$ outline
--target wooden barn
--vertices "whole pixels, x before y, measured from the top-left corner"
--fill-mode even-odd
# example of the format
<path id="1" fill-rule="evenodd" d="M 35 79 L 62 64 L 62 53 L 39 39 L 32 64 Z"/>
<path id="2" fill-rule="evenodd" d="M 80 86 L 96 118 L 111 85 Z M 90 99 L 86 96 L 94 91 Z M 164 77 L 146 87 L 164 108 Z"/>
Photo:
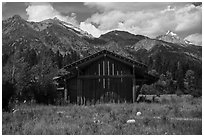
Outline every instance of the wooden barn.
<path id="1" fill-rule="evenodd" d="M 124 102 L 135 102 L 139 94 L 140 87 L 144 84 L 150 84 L 156 81 L 157 78 L 147 73 L 147 66 L 143 64 L 122 56 L 107 50 L 103 50 L 73 63 L 64 67 L 63 70 L 66 70 L 66 74 L 55 78 L 55 81 L 58 81 L 58 86 L 62 88 L 58 88 L 64 101 L 69 103 L 86 104 L 87 102 L 96 103 L 113 102 L 117 103 Z"/>

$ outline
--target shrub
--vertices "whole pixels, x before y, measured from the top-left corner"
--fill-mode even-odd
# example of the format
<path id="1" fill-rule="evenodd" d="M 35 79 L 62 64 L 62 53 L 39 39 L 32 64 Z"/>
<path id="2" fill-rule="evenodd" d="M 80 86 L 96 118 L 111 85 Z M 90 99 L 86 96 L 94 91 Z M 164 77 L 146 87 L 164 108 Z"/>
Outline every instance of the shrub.
<path id="1" fill-rule="evenodd" d="M 183 93 L 184 92 L 179 89 L 176 90 L 176 95 L 179 96 L 181 96 Z"/>
<path id="2" fill-rule="evenodd" d="M 2 106 L 3 110 L 8 111 L 9 109 L 9 102 L 11 98 L 15 93 L 15 86 L 11 83 L 7 81 L 5 82 L 3 82 L 2 87 Z"/>
<path id="3" fill-rule="evenodd" d="M 202 90 L 197 89 L 191 92 L 189 93 L 194 97 L 201 97 L 202 95 Z"/>
<path id="4" fill-rule="evenodd" d="M 34 97 L 37 103 L 50 104 L 55 104 L 56 100 L 56 88 L 54 84 L 50 82 L 45 82 L 47 83 L 37 83 L 34 85 L 32 91 L 33 89 Z"/>

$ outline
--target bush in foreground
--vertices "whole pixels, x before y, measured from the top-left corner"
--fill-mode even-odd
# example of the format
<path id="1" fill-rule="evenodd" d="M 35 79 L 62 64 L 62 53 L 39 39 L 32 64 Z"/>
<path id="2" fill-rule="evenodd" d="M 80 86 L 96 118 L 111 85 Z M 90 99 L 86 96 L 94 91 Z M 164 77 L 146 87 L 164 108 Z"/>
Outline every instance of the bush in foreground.
<path id="1" fill-rule="evenodd" d="M 3 82 L 2 87 L 2 109 L 6 111 L 10 110 L 9 109 L 9 102 L 11 98 L 15 93 L 15 88 L 13 84 L 7 81 L 5 82 Z"/>

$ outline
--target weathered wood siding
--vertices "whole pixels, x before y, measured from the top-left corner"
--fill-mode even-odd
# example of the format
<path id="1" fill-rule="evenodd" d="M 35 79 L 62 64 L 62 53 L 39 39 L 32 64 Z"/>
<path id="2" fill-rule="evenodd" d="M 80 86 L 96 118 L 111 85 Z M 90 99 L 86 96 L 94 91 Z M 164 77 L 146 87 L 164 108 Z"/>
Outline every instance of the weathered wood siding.
<path id="1" fill-rule="evenodd" d="M 133 69 L 132 67 L 120 62 L 116 60 L 114 60 L 106 56 L 103 57 L 85 66 L 77 68 L 78 72 L 77 77 L 73 79 L 69 79 L 67 82 L 68 88 L 68 96 L 70 96 L 70 102 L 73 103 L 77 102 L 78 103 L 82 104 L 88 102 L 96 103 L 97 101 L 100 102 L 126 102 L 124 101 L 131 102 L 132 100 L 132 89 L 133 83 L 132 81 L 134 76 L 133 75 Z"/>

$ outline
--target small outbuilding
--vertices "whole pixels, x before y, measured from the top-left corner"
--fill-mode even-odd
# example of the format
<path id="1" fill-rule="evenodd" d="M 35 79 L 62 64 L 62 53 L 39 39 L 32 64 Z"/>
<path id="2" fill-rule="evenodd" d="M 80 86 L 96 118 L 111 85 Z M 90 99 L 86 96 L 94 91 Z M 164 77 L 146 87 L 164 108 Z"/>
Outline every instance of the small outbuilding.
<path id="1" fill-rule="evenodd" d="M 103 50 L 72 63 L 62 68 L 65 72 L 64 75 L 57 76 L 54 80 L 60 85 L 58 89 L 64 101 L 70 103 L 85 104 L 88 102 L 95 103 L 116 102 L 114 103 L 129 102 L 135 102 L 139 94 L 139 90 L 143 84 L 151 84 L 157 81 L 159 79 L 147 73 L 147 66 L 143 64 L 128 58 L 122 56 L 107 50 Z"/>

